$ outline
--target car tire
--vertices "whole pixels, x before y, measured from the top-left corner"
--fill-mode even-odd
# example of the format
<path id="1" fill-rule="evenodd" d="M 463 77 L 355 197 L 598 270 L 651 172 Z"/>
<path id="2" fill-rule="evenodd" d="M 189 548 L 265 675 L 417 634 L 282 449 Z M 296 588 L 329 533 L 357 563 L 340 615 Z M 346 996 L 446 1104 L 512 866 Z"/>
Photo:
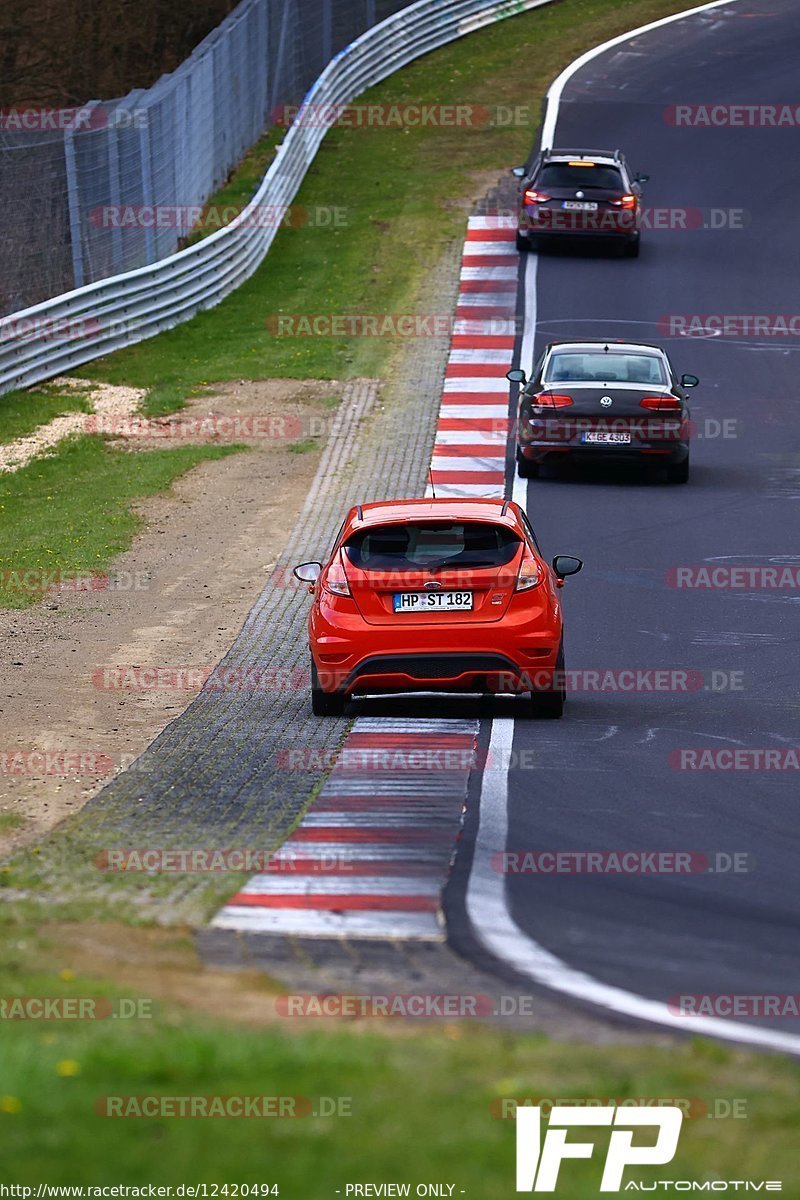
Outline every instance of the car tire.
<path id="1" fill-rule="evenodd" d="M 527 253 L 530 249 L 530 243 L 528 238 L 523 236 L 517 231 L 515 238 L 516 248 L 520 253 Z"/>
<path id="2" fill-rule="evenodd" d="M 542 719 L 560 719 L 563 714 L 566 698 L 565 659 L 563 639 L 562 635 L 556 661 L 555 670 L 558 676 L 556 687 L 548 691 L 532 692 L 527 704 L 529 716 Z"/>
<path id="3" fill-rule="evenodd" d="M 682 462 L 668 464 L 666 471 L 668 482 L 674 484 L 682 484 L 688 482 L 690 473 L 690 459 L 688 455 Z"/>
<path id="4" fill-rule="evenodd" d="M 624 245 L 624 256 L 630 258 L 638 258 L 640 251 L 640 240 L 637 236 L 637 238 L 626 242 Z"/>
<path id="5" fill-rule="evenodd" d="M 342 693 L 336 692 L 331 693 L 323 690 L 319 685 L 319 677 L 312 658 L 311 671 L 311 697 L 312 711 L 315 716 L 340 716 L 344 713 L 346 698 Z"/>
<path id="6" fill-rule="evenodd" d="M 516 458 L 518 476 L 527 479 L 537 478 L 539 475 L 539 463 L 533 462 L 525 458 L 517 447 Z"/>

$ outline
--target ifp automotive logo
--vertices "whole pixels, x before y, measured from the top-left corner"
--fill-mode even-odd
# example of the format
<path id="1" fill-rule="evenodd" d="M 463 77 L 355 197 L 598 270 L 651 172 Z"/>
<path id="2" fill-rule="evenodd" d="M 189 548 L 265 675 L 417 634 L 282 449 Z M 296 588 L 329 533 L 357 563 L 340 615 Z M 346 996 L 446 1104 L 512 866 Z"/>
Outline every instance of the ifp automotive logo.
<path id="1" fill-rule="evenodd" d="M 591 1158 L 596 1147 L 590 1142 L 567 1142 L 567 1132 L 571 1126 L 590 1127 L 615 1126 L 610 1138 L 599 1191 L 616 1193 L 621 1189 L 625 1167 L 631 1165 L 661 1165 L 671 1162 L 677 1150 L 683 1114 L 678 1106 L 666 1106 L 653 1109 L 618 1108 L 611 1106 L 584 1108 L 568 1106 L 553 1106 L 550 1111 L 549 1125 L 543 1139 L 541 1127 L 541 1109 L 537 1107 L 518 1107 L 516 1115 L 517 1129 L 517 1170 L 516 1191 L 521 1192 L 555 1192 L 562 1160 Z M 633 1146 L 634 1129 L 652 1125 L 659 1131 L 653 1145 Z"/>
<path id="2" fill-rule="evenodd" d="M 623 1179 L 627 1167 L 666 1165 L 672 1161 L 677 1151 L 684 1112 L 675 1104 L 661 1104 L 651 1108 L 619 1107 L 611 1105 L 580 1107 L 569 1105 L 552 1105 L 546 1131 L 542 1137 L 542 1109 L 537 1106 L 518 1105 L 516 1111 L 516 1192 L 556 1192 L 562 1161 L 569 1159 L 591 1159 L 596 1147 L 591 1141 L 567 1141 L 570 1127 L 612 1127 L 599 1186 L 601 1193 L 663 1190 L 662 1195 L 677 1192 L 717 1192 L 782 1191 L 782 1180 L 732 1180 L 719 1178 L 702 1180 L 672 1179 L 646 1183 Z M 563 1184 L 565 1190 L 575 1185 L 565 1169 Z M 656 1129 L 655 1140 L 650 1133 L 637 1137 L 638 1130 Z"/>

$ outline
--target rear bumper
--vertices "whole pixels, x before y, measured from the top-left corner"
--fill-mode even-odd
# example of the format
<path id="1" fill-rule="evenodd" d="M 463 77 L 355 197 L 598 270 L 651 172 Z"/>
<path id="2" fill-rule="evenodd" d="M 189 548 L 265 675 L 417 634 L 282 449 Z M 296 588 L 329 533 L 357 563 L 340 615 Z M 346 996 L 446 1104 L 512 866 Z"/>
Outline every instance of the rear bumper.
<path id="1" fill-rule="evenodd" d="M 531 240 L 585 238 L 602 241 L 610 239 L 617 241 L 632 242 L 638 240 L 640 235 L 640 221 L 635 213 L 604 211 L 597 214 L 579 214 L 547 209 L 523 209 L 518 216 L 518 236 Z"/>
<path id="2" fill-rule="evenodd" d="M 515 619 L 469 626 L 462 624 L 448 636 L 442 627 L 370 625 L 357 613 L 337 613 L 335 620 L 326 619 L 318 609 L 312 609 L 309 630 L 310 647 L 322 690 L 350 695 L 369 692 L 454 691 L 513 693 L 530 690 L 532 679 L 539 690 L 547 690 L 547 671 L 554 671 L 561 634 L 561 619 L 558 611 L 540 621 L 524 613 Z"/>
<path id="3" fill-rule="evenodd" d="M 427 690 L 468 691 L 515 694 L 530 689 L 529 678 L 538 677 L 548 669 L 541 665 L 554 658 L 555 652 L 547 654 L 526 667 L 503 655 L 490 653 L 466 653 L 460 652 L 420 655 L 380 655 L 362 660 L 341 685 L 341 689 L 350 694 L 358 692 Z"/>
<path id="4" fill-rule="evenodd" d="M 532 463 L 554 462 L 567 460 L 636 462 L 668 465 L 682 463 L 690 454 L 690 443 L 686 441 L 677 442 L 671 441 L 664 443 L 653 443 L 645 445 L 634 443 L 623 445 L 571 443 L 555 443 L 533 442 L 517 445 L 520 456 Z"/>

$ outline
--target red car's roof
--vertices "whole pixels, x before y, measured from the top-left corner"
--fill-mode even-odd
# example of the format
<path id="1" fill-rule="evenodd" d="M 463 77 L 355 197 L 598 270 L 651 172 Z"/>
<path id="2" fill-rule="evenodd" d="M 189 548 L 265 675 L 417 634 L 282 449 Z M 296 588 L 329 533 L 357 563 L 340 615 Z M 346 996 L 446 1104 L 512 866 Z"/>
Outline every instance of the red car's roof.
<path id="1" fill-rule="evenodd" d="M 518 519 L 509 501 L 485 498 L 441 499 L 420 498 L 368 503 L 350 511 L 348 522 L 360 526 L 425 519 L 450 520 L 488 520 L 517 527 Z"/>

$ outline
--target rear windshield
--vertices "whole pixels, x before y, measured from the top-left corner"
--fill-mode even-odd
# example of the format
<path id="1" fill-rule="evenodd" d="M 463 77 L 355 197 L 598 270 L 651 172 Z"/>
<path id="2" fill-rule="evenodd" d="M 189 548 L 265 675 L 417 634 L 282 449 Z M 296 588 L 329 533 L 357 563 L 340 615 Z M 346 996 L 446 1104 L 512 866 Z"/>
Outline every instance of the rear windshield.
<path id="1" fill-rule="evenodd" d="M 583 166 L 571 166 L 567 162 L 545 165 L 537 179 L 537 186 L 548 188 L 584 189 L 589 188 L 612 189 L 619 192 L 623 190 L 621 174 L 617 168 L 603 165 Z"/>
<path id="2" fill-rule="evenodd" d="M 608 382 L 615 381 L 656 385 L 667 384 L 666 374 L 661 359 L 653 355 L 638 355 L 626 353 L 605 352 L 601 350 L 597 352 L 569 353 L 564 352 L 553 354 L 547 368 L 545 377 L 547 383 L 589 381 Z"/>
<path id="3" fill-rule="evenodd" d="M 513 559 L 521 540 L 507 527 L 481 522 L 421 522 L 412 524 L 379 526 L 353 535 L 346 544 L 345 551 L 352 564 L 364 570 L 388 571 L 445 567 L 470 568 L 505 565 Z"/>

